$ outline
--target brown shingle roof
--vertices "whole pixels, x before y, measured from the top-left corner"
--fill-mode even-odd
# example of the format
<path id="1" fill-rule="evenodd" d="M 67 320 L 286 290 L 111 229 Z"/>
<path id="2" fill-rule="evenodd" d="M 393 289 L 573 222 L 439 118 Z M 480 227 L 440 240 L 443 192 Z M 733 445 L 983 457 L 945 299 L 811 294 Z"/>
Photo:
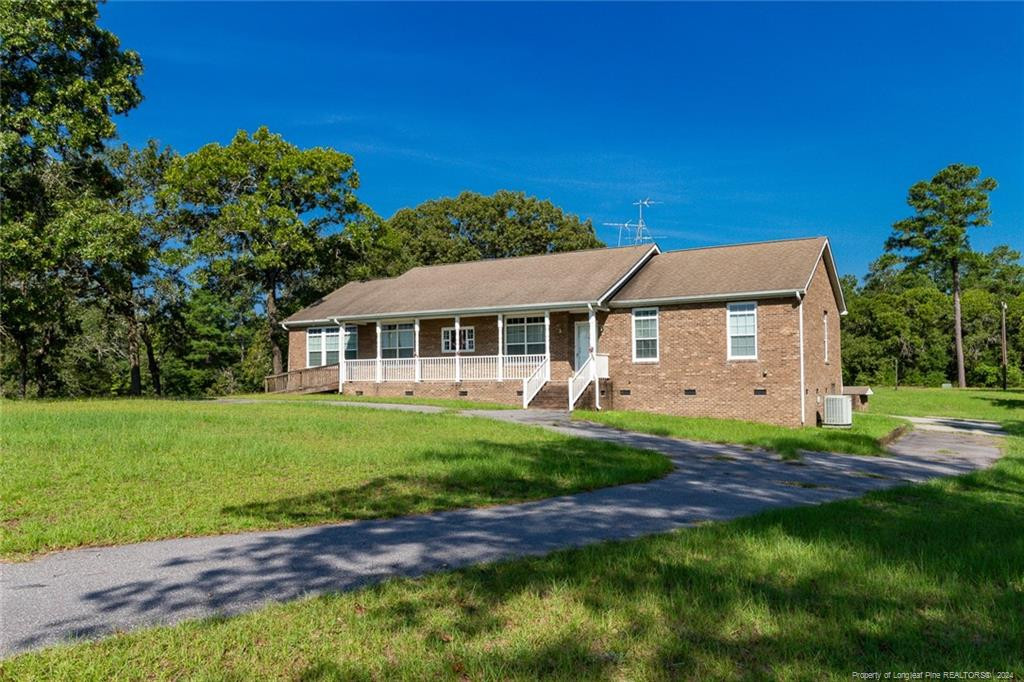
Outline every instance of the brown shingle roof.
<path id="1" fill-rule="evenodd" d="M 805 289 L 827 241 L 824 237 L 809 238 L 684 250 L 661 253 L 644 266 L 612 299 L 612 305 L 625 305 L 631 302 L 726 296 L 752 293 L 801 291 Z M 834 276 L 834 267 L 830 264 L 830 276 Z"/>
<path id="2" fill-rule="evenodd" d="M 652 245 L 594 249 L 581 251 L 420 267 L 414 268 L 396 278 L 349 283 L 286 319 L 286 324 L 328 320 L 335 317 L 351 319 L 386 316 L 511 309 L 533 306 L 541 307 L 564 303 L 583 304 L 597 301 L 652 250 Z"/>

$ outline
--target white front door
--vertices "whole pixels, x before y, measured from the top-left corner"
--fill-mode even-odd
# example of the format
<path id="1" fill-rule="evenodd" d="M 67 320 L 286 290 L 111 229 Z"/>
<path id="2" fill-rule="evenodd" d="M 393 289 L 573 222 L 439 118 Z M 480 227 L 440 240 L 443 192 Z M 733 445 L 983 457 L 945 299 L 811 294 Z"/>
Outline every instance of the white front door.
<path id="1" fill-rule="evenodd" d="M 589 335 L 589 322 L 575 322 L 575 350 L 574 361 L 575 359 L 574 369 L 578 370 L 586 361 L 589 355 L 590 342 Z"/>

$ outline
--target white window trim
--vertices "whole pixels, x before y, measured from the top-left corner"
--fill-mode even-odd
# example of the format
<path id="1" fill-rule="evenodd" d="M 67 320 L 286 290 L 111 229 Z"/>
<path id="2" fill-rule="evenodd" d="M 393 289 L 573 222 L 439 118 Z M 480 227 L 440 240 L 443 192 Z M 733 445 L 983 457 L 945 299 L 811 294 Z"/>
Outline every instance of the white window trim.
<path id="1" fill-rule="evenodd" d="M 829 365 L 829 320 L 828 311 L 824 311 L 823 314 L 824 344 L 824 363 Z"/>
<path id="2" fill-rule="evenodd" d="M 325 327 L 314 327 L 306 329 L 306 351 L 305 356 L 307 369 L 319 367 L 327 366 L 327 336 L 338 336 L 338 344 L 339 362 L 344 350 L 342 346 L 340 335 L 340 327 L 327 326 Z M 319 364 L 313 365 L 309 364 L 310 345 L 309 340 L 312 335 L 320 338 L 320 360 Z M 336 330 L 335 333 L 328 334 L 328 330 Z M 315 330 L 318 334 L 310 334 Z"/>
<path id="3" fill-rule="evenodd" d="M 355 340 L 355 357 L 351 359 L 352 360 L 358 359 L 358 354 L 359 350 L 358 345 L 358 325 L 354 324 L 345 324 L 345 343 L 340 343 L 340 352 L 342 357 L 346 360 L 351 360 L 345 356 L 347 349 L 344 347 L 350 338 Z"/>
<path id="4" fill-rule="evenodd" d="M 528 328 L 532 326 L 542 326 L 541 322 L 526 322 L 531 318 L 541 318 L 548 313 L 532 313 L 505 317 L 503 327 L 503 337 L 501 340 L 502 354 L 511 357 L 520 357 L 511 355 L 508 350 L 509 343 L 508 336 L 511 329 L 518 327 L 522 327 L 524 336 L 522 343 L 516 343 L 513 345 L 522 345 L 524 349 L 524 355 L 538 355 L 528 353 L 530 345 L 536 345 L 541 342 L 532 342 L 528 341 Z M 541 354 L 547 356 L 550 352 L 550 346 L 547 332 L 545 331 L 544 350 Z M 547 322 L 542 324 L 547 331 Z"/>
<path id="5" fill-rule="evenodd" d="M 732 361 L 756 361 L 758 358 L 758 306 L 756 301 L 736 301 L 727 304 L 726 329 L 727 353 L 727 360 Z M 754 323 L 754 354 L 737 356 L 732 354 L 732 348 L 731 339 L 733 335 L 731 331 L 731 327 L 730 323 L 733 307 L 742 305 L 753 305 Z M 742 314 L 747 314 L 745 310 Z"/>
<path id="6" fill-rule="evenodd" d="M 458 351 L 465 353 L 475 353 L 475 326 L 460 326 L 460 335 L 466 332 L 467 340 L 467 347 Z M 442 327 L 441 344 L 441 353 L 453 354 L 457 351 L 453 350 L 445 350 L 445 334 L 454 335 L 455 327 Z"/>
<path id="7" fill-rule="evenodd" d="M 660 362 L 660 311 L 658 307 L 644 307 L 631 309 L 631 344 L 632 362 L 636 364 L 652 364 Z M 656 312 L 653 318 L 655 321 L 655 327 L 656 355 L 652 358 L 638 358 L 636 354 L 636 329 L 635 325 L 636 315 L 637 311 L 652 311 Z"/>
<path id="8" fill-rule="evenodd" d="M 380 338 L 378 341 L 382 359 L 409 359 L 415 357 L 415 328 L 414 323 L 399 322 L 395 323 L 382 324 L 380 327 Z M 386 333 L 393 332 L 397 343 L 401 336 L 402 331 L 414 331 L 413 345 L 407 346 L 385 346 L 382 341 Z M 395 358 L 384 358 L 383 353 L 386 350 L 395 350 Z M 404 349 L 412 351 L 412 355 L 408 357 L 404 358 L 400 355 L 400 351 Z M 403 329 L 407 325 L 409 326 Z"/>

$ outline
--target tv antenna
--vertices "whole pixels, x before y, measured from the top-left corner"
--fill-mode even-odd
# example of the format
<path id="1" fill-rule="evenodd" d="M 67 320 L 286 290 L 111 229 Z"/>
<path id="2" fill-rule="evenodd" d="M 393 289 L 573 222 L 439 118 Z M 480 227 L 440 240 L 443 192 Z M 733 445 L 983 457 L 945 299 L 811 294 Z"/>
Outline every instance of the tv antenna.
<path id="1" fill-rule="evenodd" d="M 639 245 L 653 242 L 653 238 L 649 231 L 644 218 L 644 208 L 663 202 L 654 201 L 649 198 L 646 198 L 633 202 L 633 205 L 638 207 L 638 222 L 627 221 L 623 223 L 603 223 L 603 225 L 618 228 L 618 246 L 622 246 L 624 242 L 624 234 L 627 245 Z"/>

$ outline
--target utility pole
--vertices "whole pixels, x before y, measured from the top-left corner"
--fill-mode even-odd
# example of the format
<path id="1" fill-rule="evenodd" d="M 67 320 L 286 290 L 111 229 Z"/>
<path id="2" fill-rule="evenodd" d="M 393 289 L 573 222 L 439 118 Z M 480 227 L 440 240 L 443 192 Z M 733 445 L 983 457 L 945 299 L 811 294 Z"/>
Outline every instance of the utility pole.
<path id="1" fill-rule="evenodd" d="M 1007 346 L 1006 323 L 1006 317 L 1007 305 L 1004 301 L 1000 303 L 1001 313 L 1001 355 L 1002 377 L 1002 390 L 1007 391 L 1007 377 L 1008 367 Z"/>

